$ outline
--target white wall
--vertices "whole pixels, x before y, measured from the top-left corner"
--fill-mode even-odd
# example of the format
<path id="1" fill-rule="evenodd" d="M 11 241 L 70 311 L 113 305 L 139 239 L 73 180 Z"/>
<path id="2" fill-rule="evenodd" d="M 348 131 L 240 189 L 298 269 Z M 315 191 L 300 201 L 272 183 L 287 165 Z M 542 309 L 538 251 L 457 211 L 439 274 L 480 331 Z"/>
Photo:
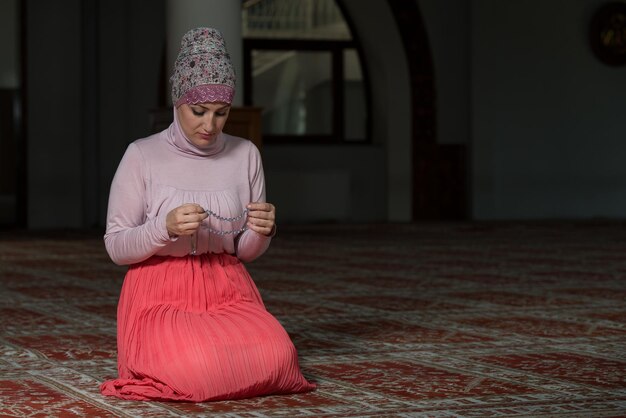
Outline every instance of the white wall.
<path id="1" fill-rule="evenodd" d="M 567 0 L 508 2 L 496 0 L 476 0 L 471 3 L 471 54 L 472 115 L 473 213 L 476 219 L 625 217 L 626 213 L 626 181 L 624 113 L 626 106 L 626 67 L 614 68 L 606 66 L 595 58 L 588 47 L 587 28 L 593 10 L 606 1 L 602 0 Z"/>
<path id="2" fill-rule="evenodd" d="M 588 49 L 587 26 L 592 13 L 604 0 L 502 2 L 498 0 L 419 0 L 432 48 L 436 73 L 438 137 L 439 143 L 468 143 L 471 151 L 471 187 L 473 216 L 478 219 L 623 217 L 626 212 L 626 173 L 623 116 L 626 99 L 626 67 L 610 68 L 599 62 Z M 97 84 L 87 70 L 92 66 L 84 52 L 84 0 L 60 0 L 53 3 L 29 1 L 28 31 L 28 219 L 30 228 L 90 226 L 95 217 L 103 222 L 110 181 L 127 143 L 148 133 L 147 113 L 157 102 L 161 54 L 165 39 L 165 0 L 157 2 L 147 0 L 94 2 L 100 5 Z M 318 178 L 313 194 L 330 189 L 328 199 L 339 221 L 410 220 L 412 187 L 409 77 L 402 43 L 387 3 L 382 0 L 371 1 L 365 9 L 360 0 L 344 0 L 365 51 L 365 60 L 373 86 L 372 130 L 375 145 L 360 147 L 305 147 L 269 146 L 263 151 L 268 178 L 305 170 L 304 183 Z M 311 219 L 328 217 L 327 207 L 313 215 L 290 203 L 295 218 L 306 212 Z M 268 195 L 290 191 L 277 180 L 277 188 L 268 183 Z M 96 205 L 86 205 L 95 193 Z M 349 199 L 336 191 L 348 190 Z M 88 118 L 89 112 L 97 112 L 98 118 Z"/>
<path id="3" fill-rule="evenodd" d="M 277 217 L 280 223 L 319 222 L 365 222 L 386 221 L 387 209 L 385 198 L 386 183 L 384 159 L 384 152 L 380 146 L 322 146 L 276 145 L 264 147 L 263 156 L 266 178 L 268 200 L 277 206 Z"/>

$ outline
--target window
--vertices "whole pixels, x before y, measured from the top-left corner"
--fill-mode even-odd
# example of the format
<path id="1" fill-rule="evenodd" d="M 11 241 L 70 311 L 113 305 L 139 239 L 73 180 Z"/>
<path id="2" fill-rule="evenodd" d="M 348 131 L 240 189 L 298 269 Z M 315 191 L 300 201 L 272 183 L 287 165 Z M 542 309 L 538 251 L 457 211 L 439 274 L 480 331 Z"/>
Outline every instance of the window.
<path id="1" fill-rule="evenodd" d="M 263 139 L 265 143 L 361 143 L 369 141 L 368 116 L 369 107 L 364 74 L 356 45 L 352 38 L 348 27 L 334 0 L 244 0 L 242 11 L 244 38 L 244 101 L 246 105 L 262 108 Z"/>

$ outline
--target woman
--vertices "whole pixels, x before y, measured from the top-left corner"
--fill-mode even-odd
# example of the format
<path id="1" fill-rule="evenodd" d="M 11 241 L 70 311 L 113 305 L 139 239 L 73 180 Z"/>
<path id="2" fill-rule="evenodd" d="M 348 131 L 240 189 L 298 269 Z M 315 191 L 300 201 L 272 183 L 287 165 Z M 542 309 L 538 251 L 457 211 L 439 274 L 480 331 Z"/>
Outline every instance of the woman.
<path id="1" fill-rule="evenodd" d="M 123 284 L 118 309 L 118 378 L 101 384 L 101 393 L 125 399 L 195 401 L 235 399 L 267 394 L 290 393 L 312 390 L 315 386 L 304 379 L 299 368 L 295 349 L 284 329 L 265 309 L 259 293 L 242 263 L 257 258 L 265 252 L 275 231 L 275 207 L 265 201 L 264 176 L 259 152 L 251 142 L 222 133 L 235 91 L 235 75 L 221 34 L 216 29 L 196 28 L 184 35 L 172 78 L 172 98 L 174 105 L 174 122 L 164 131 L 129 144 L 111 185 L 105 242 L 108 253 L 115 263 L 130 265 Z"/>

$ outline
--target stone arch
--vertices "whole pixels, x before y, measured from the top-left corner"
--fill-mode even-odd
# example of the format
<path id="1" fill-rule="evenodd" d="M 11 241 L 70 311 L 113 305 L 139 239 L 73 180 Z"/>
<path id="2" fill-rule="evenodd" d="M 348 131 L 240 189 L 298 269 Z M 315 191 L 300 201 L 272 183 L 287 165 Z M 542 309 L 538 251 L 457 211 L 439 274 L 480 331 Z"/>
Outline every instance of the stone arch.
<path id="1" fill-rule="evenodd" d="M 412 135 L 412 172 L 413 182 L 412 219 L 463 219 L 467 217 L 466 164 L 466 148 L 464 144 L 437 144 L 437 110 L 435 80 L 435 71 L 428 33 L 417 1 L 395 0 L 387 0 L 392 11 L 403 43 L 410 76 Z"/>

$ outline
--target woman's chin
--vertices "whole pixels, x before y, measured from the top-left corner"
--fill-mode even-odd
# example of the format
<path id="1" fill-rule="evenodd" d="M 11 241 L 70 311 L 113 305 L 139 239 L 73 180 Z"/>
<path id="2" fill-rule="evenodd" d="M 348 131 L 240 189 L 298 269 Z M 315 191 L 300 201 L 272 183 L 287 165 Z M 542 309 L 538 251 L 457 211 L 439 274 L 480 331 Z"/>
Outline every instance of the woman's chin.
<path id="1" fill-rule="evenodd" d="M 215 141 L 217 137 L 215 136 L 194 136 L 193 141 L 192 141 L 196 147 L 197 147 L 201 149 L 210 147 Z"/>

